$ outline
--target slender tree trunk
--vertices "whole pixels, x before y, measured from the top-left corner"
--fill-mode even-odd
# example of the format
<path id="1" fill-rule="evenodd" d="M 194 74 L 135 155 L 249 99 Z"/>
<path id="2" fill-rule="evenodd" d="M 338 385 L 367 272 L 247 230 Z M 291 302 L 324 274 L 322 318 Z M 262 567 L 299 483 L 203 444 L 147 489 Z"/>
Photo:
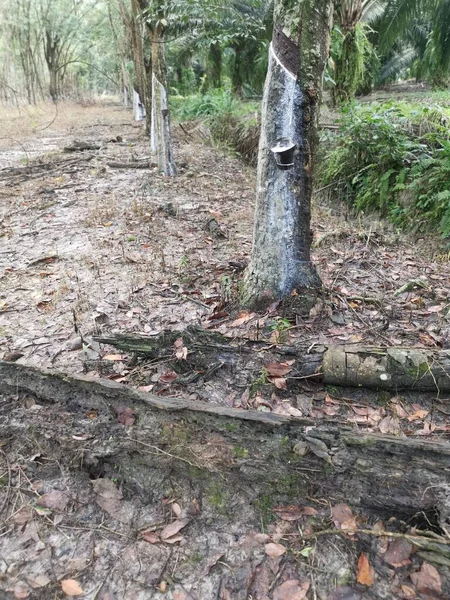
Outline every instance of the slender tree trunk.
<path id="1" fill-rule="evenodd" d="M 134 72 L 134 99 L 133 104 L 135 120 L 139 121 L 144 119 L 148 111 L 146 92 L 147 88 L 145 67 L 144 62 L 143 27 L 140 15 L 140 5 L 138 0 L 131 0 L 132 14 L 132 25 L 131 29 L 132 37 Z"/>
<path id="2" fill-rule="evenodd" d="M 219 45 L 215 43 L 210 44 L 209 51 L 211 66 L 211 78 L 213 87 L 220 88 L 222 84 L 222 66 L 223 62 L 222 57 L 222 53 L 221 49 Z"/>
<path id="3" fill-rule="evenodd" d="M 176 168 L 174 158 L 170 119 L 170 115 L 168 103 L 164 35 L 164 27 L 160 20 L 152 33 L 152 109 L 151 132 L 151 147 L 157 158 L 158 167 L 160 172 L 168 176 L 172 176 L 176 175 Z"/>
<path id="4" fill-rule="evenodd" d="M 311 235 L 310 226 L 310 211 L 312 188 L 312 173 L 315 162 L 318 139 L 318 116 L 324 68 L 328 57 L 333 0 L 308 0 L 298 3 L 287 0 L 275 0 L 274 33 L 269 52 L 269 64 L 262 109 L 262 125 L 258 161 L 257 193 L 252 258 L 243 282 L 241 299 L 244 304 L 259 307 L 290 296 L 300 308 L 306 308 L 322 282 L 310 260 Z M 278 168 L 272 147 L 295 144 L 292 160 L 293 166 L 282 169 Z"/>

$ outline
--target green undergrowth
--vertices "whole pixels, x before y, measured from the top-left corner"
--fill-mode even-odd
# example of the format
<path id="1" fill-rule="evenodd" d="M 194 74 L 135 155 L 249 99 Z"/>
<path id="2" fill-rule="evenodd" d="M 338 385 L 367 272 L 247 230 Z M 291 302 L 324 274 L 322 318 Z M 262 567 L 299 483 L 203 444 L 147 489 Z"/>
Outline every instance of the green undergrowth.
<path id="1" fill-rule="evenodd" d="M 319 170 L 319 187 L 327 185 L 333 196 L 350 202 L 358 212 L 377 212 L 400 228 L 418 231 L 438 230 L 443 237 L 450 236 L 450 108 L 438 106 L 425 106 L 393 101 L 380 105 L 352 106 L 342 113 L 338 134 L 326 134 Z"/>
<path id="2" fill-rule="evenodd" d="M 217 89 L 204 93 L 199 93 L 185 97 L 175 96 L 171 98 L 171 105 L 175 119 L 181 122 L 185 121 L 202 120 L 208 127 L 215 142 L 233 152 L 243 157 L 246 162 L 256 165 L 260 130 L 259 115 L 260 103 L 256 101 L 244 101 L 239 99 L 227 88 Z"/>

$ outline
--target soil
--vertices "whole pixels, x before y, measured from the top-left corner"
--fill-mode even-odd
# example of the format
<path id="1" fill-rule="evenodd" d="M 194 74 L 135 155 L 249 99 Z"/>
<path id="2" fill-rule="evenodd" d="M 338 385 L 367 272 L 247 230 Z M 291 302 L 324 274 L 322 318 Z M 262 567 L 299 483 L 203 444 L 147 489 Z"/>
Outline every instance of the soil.
<path id="1" fill-rule="evenodd" d="M 148 392 L 234 407 L 350 424 L 356 428 L 390 434 L 448 438 L 446 399 L 441 394 L 411 395 L 324 390 L 320 385 L 283 376 L 270 380 L 261 365 L 278 360 L 277 347 L 310 348 L 333 343 L 414 346 L 446 349 L 449 345 L 450 256 L 444 243 L 432 236 L 420 238 L 398 233 L 378 220 L 352 217 L 348 209 L 317 193 L 314 209 L 315 262 L 324 283 L 324 292 L 309 315 L 284 315 L 281 305 L 262 315 L 239 310 L 236 300 L 240 277 L 251 250 L 255 173 L 238 158 L 206 143 L 200 129 L 175 126 L 175 150 L 180 176 L 165 179 L 152 167 L 148 141 L 140 124 L 132 123 L 129 112 L 113 102 L 94 106 L 62 105 L 52 108 L 2 110 L 5 135 L 0 140 L 0 358 L 38 367 L 105 377 Z M 39 441 L 40 423 L 55 421 L 56 438 L 83 439 L 84 427 L 99 416 L 80 409 L 75 397 L 59 407 L 23 393 L 0 393 L 0 410 L 6 431 L 22 426 L 23 436 L 4 436 L 0 443 L 0 598 L 63 599 L 81 587 L 79 597 L 95 600 L 130 599 L 210 600 L 357 599 L 450 597 L 448 561 L 434 567 L 407 549 L 394 547 L 392 561 L 384 559 L 388 540 L 366 532 L 386 527 L 404 542 L 412 524 L 396 519 L 380 524 L 376 514 L 346 506 L 353 501 L 336 495 L 308 497 L 280 495 L 284 509 L 275 513 L 271 502 L 250 503 L 254 494 L 245 489 L 224 489 L 219 477 L 201 485 L 168 471 L 150 494 L 129 474 L 86 463 L 78 448 L 64 454 L 51 437 Z M 190 325 L 198 325 L 242 343 L 262 342 L 266 347 L 243 378 L 218 377 L 180 385 L 170 366 L 172 355 L 153 364 L 97 342 L 94 337 L 114 331 L 142 333 L 150 337 L 167 329 L 184 331 Z M 104 422 L 104 434 L 127 436 L 131 425 L 122 411 L 118 423 Z M 336 504 L 354 526 L 367 533 L 345 533 L 345 519 L 336 517 Z M 77 140 L 100 149 L 63 152 Z M 149 168 L 115 168 L 107 164 L 149 162 Z M 370 558 L 374 581 L 364 572 L 362 555 Z M 446 536 L 445 523 L 422 525 Z M 314 531 L 334 529 L 333 534 L 313 536 Z"/>

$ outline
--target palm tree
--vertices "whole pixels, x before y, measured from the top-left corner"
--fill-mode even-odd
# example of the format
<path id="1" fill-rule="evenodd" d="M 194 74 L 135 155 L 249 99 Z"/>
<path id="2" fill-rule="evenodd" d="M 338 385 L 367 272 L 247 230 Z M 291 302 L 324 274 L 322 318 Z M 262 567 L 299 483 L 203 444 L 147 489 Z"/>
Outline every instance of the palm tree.
<path id="1" fill-rule="evenodd" d="M 378 24 L 380 36 L 380 51 L 385 52 L 391 49 L 397 50 L 390 58 L 390 62 L 385 66 L 385 70 L 389 75 L 402 67 L 413 67 L 413 71 L 418 78 L 426 77 L 434 84 L 441 84 L 445 82 L 450 72 L 450 0 L 388 0 L 385 7 L 384 13 Z"/>
<path id="2" fill-rule="evenodd" d="M 371 31 L 370 24 L 384 12 L 387 0 L 343 0 L 335 7 L 335 24 L 333 35 L 332 57 L 334 65 L 334 78 L 333 97 L 334 103 L 347 102 L 353 98 L 359 85 L 363 83 L 367 59 L 374 51 L 367 34 Z"/>

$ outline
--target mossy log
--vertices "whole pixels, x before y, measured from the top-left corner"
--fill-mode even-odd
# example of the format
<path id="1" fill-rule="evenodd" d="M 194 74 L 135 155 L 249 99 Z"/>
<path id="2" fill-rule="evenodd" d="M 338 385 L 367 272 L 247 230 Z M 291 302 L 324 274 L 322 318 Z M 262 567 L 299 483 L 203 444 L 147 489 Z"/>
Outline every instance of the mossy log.
<path id="1" fill-rule="evenodd" d="M 274 350 L 281 360 L 286 360 L 286 354 L 296 359 L 290 376 L 298 378 L 312 378 L 321 379 L 326 384 L 339 386 L 362 387 L 387 390 L 408 390 L 444 392 L 450 391 L 450 350 L 433 350 L 414 348 L 390 348 L 339 346 L 322 347 L 310 353 L 306 353 L 304 349 L 291 346 L 282 346 Z M 124 351 L 152 358 L 164 356 L 173 351 L 172 346 L 177 338 L 182 338 L 184 345 L 190 350 L 189 363 L 193 368 L 204 369 L 212 365 L 220 365 L 224 368 L 231 368 L 244 353 L 267 345 L 263 343 L 235 341 L 216 333 L 196 327 L 190 327 L 182 332 L 164 332 L 157 336 L 151 337 L 133 334 L 120 334 L 96 337 L 96 341 L 112 345 Z M 177 365 L 186 368 L 186 364 L 179 360 Z"/>
<path id="2" fill-rule="evenodd" d="M 356 429 L 325 422 L 318 425 L 311 419 L 292 418 L 264 412 L 237 410 L 179 398 L 166 398 L 141 392 L 115 382 L 40 370 L 14 363 L 0 362 L 0 396 L 7 411 L 0 422 L 0 437 L 6 442 L 13 437 L 23 440 L 23 453 L 39 450 L 40 456 L 49 456 L 67 468 L 84 468 L 93 476 L 119 477 L 130 488 L 135 487 L 150 498 L 162 495 L 168 478 L 188 480 L 201 493 L 211 485 L 223 487 L 227 495 L 244 488 L 250 502 L 302 502 L 306 498 L 330 498 L 373 509 L 379 514 L 411 518 L 419 511 L 436 514 L 442 523 L 446 520 L 450 504 L 450 443 L 361 432 Z M 117 417 L 125 407 L 136 417 L 134 424 L 123 426 Z M 30 409 L 30 395 L 35 398 L 40 408 Z"/>

